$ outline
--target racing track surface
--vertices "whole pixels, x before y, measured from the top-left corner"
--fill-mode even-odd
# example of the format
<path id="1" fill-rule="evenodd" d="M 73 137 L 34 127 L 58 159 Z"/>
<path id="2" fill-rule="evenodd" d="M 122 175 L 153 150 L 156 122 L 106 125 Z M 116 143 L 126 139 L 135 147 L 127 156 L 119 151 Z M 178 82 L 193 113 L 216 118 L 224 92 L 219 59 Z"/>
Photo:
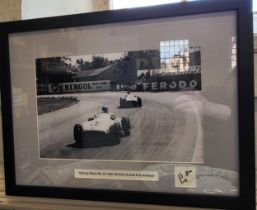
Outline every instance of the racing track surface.
<path id="1" fill-rule="evenodd" d="M 202 151 L 202 147 L 201 126 L 198 115 L 186 115 L 173 109 L 173 102 L 178 93 L 165 92 L 159 93 L 134 93 L 143 99 L 143 108 L 119 109 L 119 98 L 125 94 L 124 92 L 102 92 L 100 93 L 71 94 L 81 101 L 73 106 L 39 116 L 39 134 L 40 154 L 41 158 L 85 159 L 120 160 L 168 161 L 173 162 L 203 162 Z M 132 130 L 130 136 L 121 138 L 121 142 L 119 145 L 97 148 L 76 148 L 68 147 L 67 145 L 74 143 L 73 136 L 73 127 L 76 123 L 80 123 L 87 120 L 90 115 L 101 111 L 101 105 L 108 106 L 109 111 L 113 113 L 119 117 L 126 116 L 130 118 Z"/>

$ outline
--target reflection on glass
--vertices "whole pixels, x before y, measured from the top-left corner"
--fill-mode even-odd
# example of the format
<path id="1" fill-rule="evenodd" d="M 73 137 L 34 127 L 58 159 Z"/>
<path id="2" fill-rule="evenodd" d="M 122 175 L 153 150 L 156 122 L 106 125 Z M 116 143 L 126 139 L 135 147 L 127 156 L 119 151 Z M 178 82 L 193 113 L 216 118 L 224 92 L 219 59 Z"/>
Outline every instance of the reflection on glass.
<path id="1" fill-rule="evenodd" d="M 177 73 L 189 71 L 193 69 L 194 68 L 190 68 L 190 55 L 192 59 L 200 59 L 195 56 L 192 55 L 197 53 L 195 52 L 190 52 L 189 49 L 189 40 L 167 40 L 165 41 L 161 41 L 160 43 L 161 63 L 161 68 L 163 73 Z M 198 57 L 201 55 L 199 53 Z M 200 63 L 197 65 L 200 66 Z"/>
<path id="2" fill-rule="evenodd" d="M 232 39 L 232 49 L 231 62 L 231 66 L 232 70 L 237 67 L 237 40 L 235 36 L 233 36 Z"/>

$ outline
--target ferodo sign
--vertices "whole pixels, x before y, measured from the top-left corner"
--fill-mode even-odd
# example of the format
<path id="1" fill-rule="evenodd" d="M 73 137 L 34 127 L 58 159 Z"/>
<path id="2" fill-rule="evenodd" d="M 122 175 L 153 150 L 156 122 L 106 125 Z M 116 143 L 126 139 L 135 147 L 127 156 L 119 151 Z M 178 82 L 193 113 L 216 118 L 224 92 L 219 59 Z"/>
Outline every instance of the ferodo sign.
<path id="1" fill-rule="evenodd" d="M 142 87 L 144 91 L 148 90 L 155 91 L 159 91 L 176 90 L 181 90 L 188 89 L 192 90 L 197 88 L 198 84 L 199 83 L 195 80 L 188 81 L 177 81 L 165 82 L 167 81 L 160 82 L 144 83 L 143 82 Z"/>
<path id="2" fill-rule="evenodd" d="M 102 80 L 100 81 L 92 81 L 82 82 L 64 83 L 57 83 L 49 84 L 48 89 L 49 87 L 49 93 L 63 93 L 82 92 L 101 91 L 110 90 L 110 80 Z"/>
<path id="3" fill-rule="evenodd" d="M 181 76 L 173 78 L 159 79 L 159 80 L 139 83 L 134 84 L 130 86 L 129 87 L 130 90 L 135 91 L 188 91 L 197 91 L 201 90 L 201 75 L 199 74 L 197 75 L 185 76 Z"/>

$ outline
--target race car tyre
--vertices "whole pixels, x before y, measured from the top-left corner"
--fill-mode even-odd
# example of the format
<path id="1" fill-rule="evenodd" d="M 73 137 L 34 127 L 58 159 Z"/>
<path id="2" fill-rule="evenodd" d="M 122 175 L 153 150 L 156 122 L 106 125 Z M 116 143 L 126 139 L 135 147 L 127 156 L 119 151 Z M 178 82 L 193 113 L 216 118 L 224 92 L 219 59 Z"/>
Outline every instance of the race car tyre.
<path id="1" fill-rule="evenodd" d="M 138 103 L 138 107 L 142 107 L 142 100 L 139 96 L 137 99 Z"/>
<path id="2" fill-rule="evenodd" d="M 79 124 L 75 124 L 73 131 L 75 142 L 81 144 L 81 134 L 83 129 L 81 125 Z"/>
<path id="3" fill-rule="evenodd" d="M 108 143 L 110 144 L 106 144 L 108 145 L 106 146 L 111 145 L 119 144 L 120 142 L 120 136 L 119 132 L 120 133 L 119 129 L 115 123 L 110 129 L 109 134 L 109 141 Z"/>
<path id="4" fill-rule="evenodd" d="M 125 101 L 124 99 L 120 98 L 120 107 L 124 107 L 126 102 Z"/>
<path id="5" fill-rule="evenodd" d="M 117 135 L 122 136 L 122 129 L 120 123 L 116 123 L 113 125 L 117 134 Z"/>
<path id="6" fill-rule="evenodd" d="M 129 103 L 132 103 L 132 107 L 134 108 L 138 107 L 138 102 L 136 101 L 133 101 Z"/>
<path id="7" fill-rule="evenodd" d="M 121 122 L 122 126 L 122 129 L 124 136 L 129 136 L 131 132 L 131 129 L 130 122 L 129 118 L 123 117 L 122 118 Z"/>

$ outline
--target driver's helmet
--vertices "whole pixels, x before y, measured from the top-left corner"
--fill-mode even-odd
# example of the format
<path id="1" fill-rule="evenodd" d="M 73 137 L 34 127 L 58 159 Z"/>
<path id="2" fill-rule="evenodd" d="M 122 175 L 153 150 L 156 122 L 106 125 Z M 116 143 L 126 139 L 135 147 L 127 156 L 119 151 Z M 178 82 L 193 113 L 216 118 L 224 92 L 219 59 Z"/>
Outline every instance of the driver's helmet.
<path id="1" fill-rule="evenodd" d="M 104 106 L 102 106 L 102 112 L 104 113 L 108 113 L 108 107 Z"/>

